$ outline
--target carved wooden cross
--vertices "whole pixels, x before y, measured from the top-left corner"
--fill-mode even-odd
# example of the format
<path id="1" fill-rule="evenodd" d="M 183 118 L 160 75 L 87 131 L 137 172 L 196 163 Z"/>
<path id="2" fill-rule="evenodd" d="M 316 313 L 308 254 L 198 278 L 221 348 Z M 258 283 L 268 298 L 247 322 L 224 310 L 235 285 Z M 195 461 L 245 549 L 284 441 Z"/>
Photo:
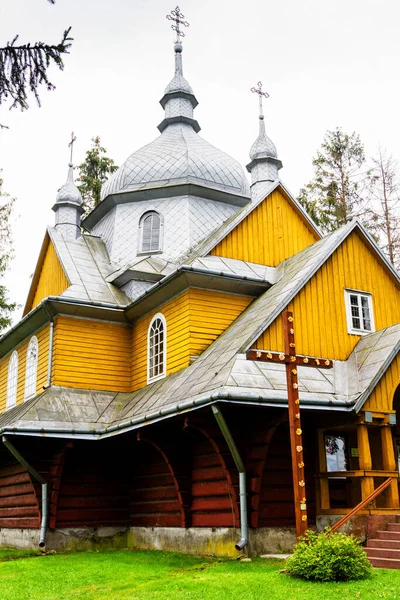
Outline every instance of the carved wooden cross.
<path id="1" fill-rule="evenodd" d="M 292 311 L 283 311 L 283 321 L 284 341 L 285 353 L 278 353 L 256 350 L 249 350 L 246 355 L 247 359 L 256 361 L 282 363 L 286 364 L 286 375 L 288 394 L 288 412 L 290 435 L 295 510 L 296 532 L 297 539 L 305 533 L 308 528 L 307 519 L 307 509 L 305 489 L 305 478 L 302 435 L 298 386 L 297 365 L 328 369 L 333 367 L 333 361 L 327 359 L 296 355 L 293 321 L 294 322 Z"/>

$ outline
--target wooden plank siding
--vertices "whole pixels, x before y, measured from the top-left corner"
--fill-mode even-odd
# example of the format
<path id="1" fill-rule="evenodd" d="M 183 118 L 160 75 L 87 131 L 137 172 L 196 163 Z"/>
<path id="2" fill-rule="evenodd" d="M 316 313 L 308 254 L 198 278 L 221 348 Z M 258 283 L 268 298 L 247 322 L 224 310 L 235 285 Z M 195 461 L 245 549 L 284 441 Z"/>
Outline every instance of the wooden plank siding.
<path id="1" fill-rule="evenodd" d="M 320 237 L 308 225 L 289 199 L 281 190 L 275 190 L 257 207 L 230 233 L 212 250 L 210 254 L 227 258 L 238 259 L 270 266 L 276 266 L 282 261 L 317 241 Z"/>
<path id="2" fill-rule="evenodd" d="M 252 301 L 250 297 L 191 288 L 147 315 L 136 322 L 133 327 L 132 344 L 132 389 L 136 391 L 147 384 L 147 367 L 148 329 L 151 321 L 158 312 L 162 313 L 166 320 L 167 326 L 167 376 L 189 365 L 191 356 L 197 356 L 213 342 L 234 320 L 248 305 Z"/>
<path id="3" fill-rule="evenodd" d="M 40 516 L 39 505 L 34 486 L 32 482 L 31 477 L 24 467 L 19 464 L 10 454 L 0 466 L 0 528 L 40 528 Z"/>
<path id="4" fill-rule="evenodd" d="M 47 249 L 43 263 L 41 268 L 37 285 L 33 295 L 33 300 L 31 305 L 28 310 L 32 310 L 34 308 L 45 298 L 49 296 L 58 296 L 67 289 L 70 285 L 66 277 L 53 245 L 50 241 Z"/>
<path id="5" fill-rule="evenodd" d="M 368 411 L 389 411 L 397 409 L 393 404 L 394 395 L 397 387 L 400 383 L 400 355 L 397 355 L 388 369 L 373 391 L 364 405 L 363 410 Z M 400 419 L 400 415 L 398 415 L 398 419 Z"/>
<path id="6" fill-rule="evenodd" d="M 52 385 L 100 390 L 108 390 L 126 392 L 130 391 L 131 357 L 131 328 L 127 325 L 64 316 L 60 316 L 55 320 Z"/>
<path id="7" fill-rule="evenodd" d="M 121 468 L 120 457 L 113 448 L 106 444 L 85 444 L 79 443 L 66 454 L 58 495 L 56 515 L 53 515 L 56 528 L 77 527 L 128 526 L 129 512 L 128 491 Z"/>
<path id="8" fill-rule="evenodd" d="M 18 353 L 18 373 L 17 396 L 17 405 L 24 401 L 25 376 L 26 366 L 26 356 L 29 343 L 32 336 L 36 335 L 38 342 L 38 366 L 36 386 L 36 393 L 38 394 L 43 391 L 43 386 L 46 386 L 48 371 L 49 332 L 49 324 L 30 336 L 15 348 Z M 8 373 L 8 366 L 12 351 L 0 360 L 0 412 L 4 412 L 6 405 L 6 400 Z"/>
<path id="9" fill-rule="evenodd" d="M 397 285 L 394 279 L 363 241 L 357 233 L 353 232 L 333 254 L 284 310 L 293 311 L 295 320 L 297 342 L 296 347 L 298 354 L 306 354 L 340 360 L 346 360 L 360 339 L 360 336 L 348 333 L 347 328 L 344 289 L 348 288 L 371 293 L 376 331 L 400 322 L 400 308 Z M 283 351 L 282 319 L 280 315 L 252 346 L 256 348 L 275 351 Z"/>
<path id="10" fill-rule="evenodd" d="M 190 341 L 190 356 L 197 356 L 203 352 L 212 342 L 216 340 L 243 311 L 250 303 L 254 299 L 250 297 L 191 288 L 189 291 L 189 299 L 190 321 L 189 327 Z"/>

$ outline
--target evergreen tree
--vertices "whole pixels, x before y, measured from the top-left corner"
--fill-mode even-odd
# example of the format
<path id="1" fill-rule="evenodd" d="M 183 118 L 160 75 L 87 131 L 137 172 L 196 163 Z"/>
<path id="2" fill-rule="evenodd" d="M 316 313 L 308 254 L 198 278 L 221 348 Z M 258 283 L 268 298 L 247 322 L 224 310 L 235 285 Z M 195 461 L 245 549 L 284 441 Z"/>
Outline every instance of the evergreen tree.
<path id="1" fill-rule="evenodd" d="M 3 181 L 0 177 L 0 281 L 8 267 L 12 254 L 12 239 L 11 234 L 10 219 L 14 201 L 9 195 L 3 191 Z M 8 300 L 6 287 L 0 283 L 0 333 L 11 324 L 11 313 L 16 309 L 16 304 L 12 303 Z"/>
<path id="2" fill-rule="evenodd" d="M 369 188 L 374 220 L 377 228 L 379 239 L 384 250 L 387 254 L 391 263 L 398 268 L 400 267 L 400 194 L 399 165 L 391 155 L 381 148 L 379 148 L 376 156 L 372 158 L 372 167 L 369 173 Z"/>
<path id="3" fill-rule="evenodd" d="M 340 227 L 352 216 L 360 216 L 364 221 L 368 221 L 368 215 L 362 195 L 366 187 L 367 173 L 363 168 L 366 160 L 363 145 L 358 134 L 354 133 L 350 135 L 343 132 L 338 126 L 335 130 L 326 132 L 320 149 L 312 162 L 314 169 L 314 179 L 300 190 L 298 200 L 314 220 L 321 228 L 323 232 L 330 232 Z"/>
<path id="4" fill-rule="evenodd" d="M 14 37 L 12 41 L 7 43 L 5 47 L 0 47 L 0 103 L 11 102 L 10 108 L 20 107 L 22 109 L 28 109 L 28 92 L 32 92 L 39 106 L 40 102 L 38 87 L 43 84 L 48 90 L 54 90 L 55 87 L 48 78 L 48 70 L 50 66 L 55 65 L 62 71 L 64 67 L 63 55 L 68 54 L 72 39 L 69 35 L 71 28 L 68 28 L 63 34 L 60 42 L 55 45 L 50 45 L 43 42 L 29 43 L 17 46 L 18 34 Z M 52 5 L 56 0 L 49 0 Z"/>
<path id="5" fill-rule="evenodd" d="M 77 167 L 79 171 L 79 176 L 77 180 L 81 184 L 77 186 L 82 195 L 83 201 L 83 207 L 85 211 L 85 216 L 96 207 L 100 204 L 101 189 L 102 185 L 106 182 L 110 175 L 118 169 L 113 160 L 106 156 L 106 149 L 101 146 L 100 136 L 97 136 L 92 139 L 92 147 L 86 153 L 85 161 Z"/>

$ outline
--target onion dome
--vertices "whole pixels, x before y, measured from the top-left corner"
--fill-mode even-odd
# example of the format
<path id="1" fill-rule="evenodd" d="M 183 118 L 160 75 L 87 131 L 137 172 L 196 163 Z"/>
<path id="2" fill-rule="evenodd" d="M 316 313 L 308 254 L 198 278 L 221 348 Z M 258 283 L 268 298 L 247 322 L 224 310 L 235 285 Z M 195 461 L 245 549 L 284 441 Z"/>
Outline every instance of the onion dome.
<path id="1" fill-rule="evenodd" d="M 84 210 L 82 206 L 83 200 L 80 192 L 75 184 L 73 177 L 73 166 L 70 162 L 66 183 L 59 190 L 56 198 L 56 202 L 52 209 L 55 213 L 55 228 L 59 231 L 66 237 L 74 239 L 80 236 L 80 219 Z"/>
<path id="2" fill-rule="evenodd" d="M 252 87 L 252 91 L 256 92 L 259 96 L 259 134 L 252 146 L 250 150 L 250 157 L 251 161 L 246 167 L 251 174 L 252 178 L 252 195 L 254 195 L 254 187 L 256 183 L 273 182 L 279 179 L 278 171 L 282 166 L 282 162 L 278 159 L 276 147 L 266 134 L 262 102 L 262 97 L 269 95 L 262 91 L 262 85 L 260 81 L 257 89 Z"/>
<path id="3" fill-rule="evenodd" d="M 160 102 L 165 112 L 164 118 L 158 127 L 161 135 L 152 142 L 133 153 L 102 187 L 102 200 L 114 194 L 174 184 L 192 183 L 249 198 L 250 192 L 246 174 L 238 162 L 220 150 L 216 148 L 199 136 L 200 127 L 192 112 L 198 103 L 191 87 L 183 76 L 182 57 L 182 44 L 178 41 L 175 45 L 175 73 Z"/>

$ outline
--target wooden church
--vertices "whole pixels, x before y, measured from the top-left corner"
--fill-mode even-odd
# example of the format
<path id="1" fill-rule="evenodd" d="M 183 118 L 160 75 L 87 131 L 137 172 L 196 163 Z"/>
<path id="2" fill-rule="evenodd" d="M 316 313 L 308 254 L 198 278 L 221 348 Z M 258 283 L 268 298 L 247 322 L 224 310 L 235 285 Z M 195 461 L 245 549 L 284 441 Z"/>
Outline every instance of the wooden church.
<path id="1" fill-rule="evenodd" d="M 54 204 L 55 225 L 46 231 L 22 319 L 0 339 L 0 544 L 53 547 L 130 546 L 228 554 L 245 549 L 248 553 L 290 551 L 299 522 L 303 529 L 334 524 L 341 516 L 356 513 L 346 526 L 363 537 L 399 512 L 398 465 L 400 390 L 400 329 L 399 276 L 357 219 L 325 237 L 279 179 L 281 164 L 275 146 L 266 134 L 262 109 L 259 118 L 259 134 L 250 151 L 251 186 L 239 162 L 202 139 L 194 111 L 198 102 L 182 70 L 182 43 L 175 43 L 175 73 L 160 102 L 164 112 L 157 139 L 133 153 L 103 186 L 101 203 L 82 221 L 82 198 L 74 182 L 72 166 Z M 291 397 L 295 412 L 287 409 Z"/>

